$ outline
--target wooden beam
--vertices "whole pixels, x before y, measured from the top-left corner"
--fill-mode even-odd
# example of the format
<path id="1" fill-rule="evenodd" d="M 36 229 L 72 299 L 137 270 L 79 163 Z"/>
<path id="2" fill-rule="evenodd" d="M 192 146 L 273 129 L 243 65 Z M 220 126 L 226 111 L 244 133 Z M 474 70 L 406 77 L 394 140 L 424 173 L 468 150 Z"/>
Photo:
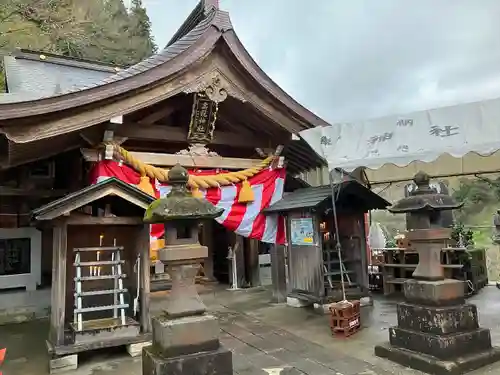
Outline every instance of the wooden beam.
<path id="1" fill-rule="evenodd" d="M 143 125 L 135 123 L 121 124 L 116 130 L 114 134 L 120 136 L 138 140 L 159 141 L 167 141 L 172 142 L 187 143 L 187 129 L 172 126 L 160 125 Z M 213 140 L 210 144 L 223 145 L 228 145 L 236 147 L 254 148 L 267 146 L 268 141 L 261 137 L 257 137 L 247 132 L 228 132 L 218 131 L 216 127 Z"/>
<path id="2" fill-rule="evenodd" d="M 122 125 L 112 124 L 108 124 L 105 127 L 97 125 L 93 127 L 86 129 L 80 133 L 80 137 L 86 141 L 90 146 L 95 146 L 99 144 L 104 141 L 108 141 L 112 140 L 114 143 L 121 144 L 128 139 L 125 137 L 118 137 L 113 129 Z"/>
<path id="3" fill-rule="evenodd" d="M 147 164 L 159 166 L 173 166 L 178 163 L 187 168 L 210 168 L 233 169 L 245 169 L 254 167 L 262 161 L 261 159 L 255 159 L 235 158 L 216 156 L 196 156 L 158 153 L 136 152 L 130 152 L 131 155 L 136 158 Z M 81 149 L 82 154 L 86 161 L 91 162 L 95 162 L 99 160 L 98 150 L 90 149 Z"/>
<path id="4" fill-rule="evenodd" d="M 71 216 L 66 219 L 66 224 L 69 225 L 135 225 L 143 225 L 143 217 L 97 217 L 88 215 L 90 216 Z"/>
<path id="5" fill-rule="evenodd" d="M 66 190 L 52 190 L 21 188 L 16 188 L 5 186 L 0 186 L 0 196 L 23 196 L 27 197 L 31 196 L 43 198 L 55 197 L 59 197 L 67 195 L 70 192 Z"/>
<path id="6" fill-rule="evenodd" d="M 97 145 L 102 142 L 103 132 L 103 128 L 100 124 L 96 126 L 92 127 L 84 130 L 80 132 L 80 137 L 91 146 L 93 146 Z"/>
<path id="7" fill-rule="evenodd" d="M 175 111 L 176 107 L 176 106 L 172 105 L 170 106 L 166 106 L 159 109 L 153 112 L 152 112 L 137 122 L 140 124 L 143 125 L 150 125 L 164 118 L 169 116 Z"/>

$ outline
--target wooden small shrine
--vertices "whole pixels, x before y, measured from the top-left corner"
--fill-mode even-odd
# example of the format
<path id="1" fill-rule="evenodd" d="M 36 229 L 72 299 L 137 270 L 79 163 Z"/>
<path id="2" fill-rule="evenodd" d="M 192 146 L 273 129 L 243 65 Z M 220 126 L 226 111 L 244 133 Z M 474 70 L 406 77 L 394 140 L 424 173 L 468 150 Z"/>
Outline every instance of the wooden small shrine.
<path id="1" fill-rule="evenodd" d="M 34 224 L 46 230 L 52 229 L 54 255 L 53 260 L 53 280 L 51 299 L 50 329 L 47 345 L 53 358 L 95 349 L 150 341 L 151 330 L 149 303 L 149 226 L 143 223 L 144 211 L 153 200 L 151 196 L 132 186 L 113 177 L 56 200 L 33 211 Z"/>
<path id="2" fill-rule="evenodd" d="M 301 189 L 289 194 L 266 210 L 267 213 L 281 213 L 287 216 L 287 232 L 289 267 L 289 296 L 300 300 L 323 304 L 342 300 L 340 284 L 342 267 L 347 297 L 357 297 L 367 295 L 369 291 L 368 282 L 368 269 L 364 215 L 368 211 L 374 209 L 384 209 L 391 204 L 361 184 L 353 180 L 334 185 L 335 202 L 338 216 L 339 239 L 335 238 L 335 232 L 332 205 L 332 186 L 313 187 Z M 336 244 L 339 240 L 341 245 L 342 259 L 338 257 Z"/>

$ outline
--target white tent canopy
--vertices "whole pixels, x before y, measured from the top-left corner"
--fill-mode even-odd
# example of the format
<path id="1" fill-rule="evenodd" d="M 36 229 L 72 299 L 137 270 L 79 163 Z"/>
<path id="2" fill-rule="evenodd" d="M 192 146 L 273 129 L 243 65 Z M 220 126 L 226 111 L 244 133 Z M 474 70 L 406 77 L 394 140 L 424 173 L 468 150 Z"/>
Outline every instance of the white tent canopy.
<path id="1" fill-rule="evenodd" d="M 328 162 L 329 170 L 337 168 L 350 172 L 359 167 L 377 169 L 386 164 L 394 164 L 403 168 L 414 161 L 432 162 L 444 153 L 457 157 L 462 157 L 472 151 L 484 156 L 490 155 L 500 149 L 500 99 L 484 101 L 447 107 L 401 115 L 351 123 L 340 123 L 325 127 L 318 127 L 298 133 L 313 149 Z"/>

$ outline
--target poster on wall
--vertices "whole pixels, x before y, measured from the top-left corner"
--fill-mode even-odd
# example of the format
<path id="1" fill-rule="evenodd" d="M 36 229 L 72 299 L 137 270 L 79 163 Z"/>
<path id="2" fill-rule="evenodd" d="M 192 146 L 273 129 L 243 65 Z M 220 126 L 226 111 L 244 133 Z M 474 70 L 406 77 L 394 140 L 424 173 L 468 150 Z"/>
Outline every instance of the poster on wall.
<path id="1" fill-rule="evenodd" d="M 301 218 L 299 219 L 291 219 L 290 230 L 291 228 L 291 241 L 292 245 L 307 246 L 311 246 L 315 244 L 313 240 L 314 236 L 313 225 L 313 218 Z"/>

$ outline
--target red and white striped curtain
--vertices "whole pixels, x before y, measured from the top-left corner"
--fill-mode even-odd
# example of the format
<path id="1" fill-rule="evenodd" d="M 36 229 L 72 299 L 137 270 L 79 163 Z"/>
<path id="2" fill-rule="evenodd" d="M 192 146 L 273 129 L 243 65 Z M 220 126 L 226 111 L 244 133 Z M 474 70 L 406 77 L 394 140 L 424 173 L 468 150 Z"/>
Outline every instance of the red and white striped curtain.
<path id="1" fill-rule="evenodd" d="M 242 184 L 238 184 L 201 190 L 203 197 L 217 207 L 224 209 L 223 214 L 215 220 L 229 230 L 247 238 L 257 239 L 263 242 L 281 244 L 285 244 L 285 231 L 284 218 L 277 215 L 264 215 L 262 211 L 282 198 L 286 172 L 284 168 L 266 168 L 248 180 L 253 192 L 254 200 L 249 203 L 241 203 L 237 201 Z M 107 178 L 114 177 L 133 185 L 138 185 L 140 181 L 140 174 L 127 165 L 115 161 L 103 160 L 94 165 L 91 175 L 91 183 L 97 183 Z M 170 186 L 154 182 L 153 187 L 157 198 L 165 196 L 170 190 Z M 153 241 L 163 236 L 164 232 L 163 225 L 152 225 L 151 236 Z M 205 171 L 189 171 L 190 174 L 201 175 L 212 175 L 227 172 L 218 170 Z"/>

